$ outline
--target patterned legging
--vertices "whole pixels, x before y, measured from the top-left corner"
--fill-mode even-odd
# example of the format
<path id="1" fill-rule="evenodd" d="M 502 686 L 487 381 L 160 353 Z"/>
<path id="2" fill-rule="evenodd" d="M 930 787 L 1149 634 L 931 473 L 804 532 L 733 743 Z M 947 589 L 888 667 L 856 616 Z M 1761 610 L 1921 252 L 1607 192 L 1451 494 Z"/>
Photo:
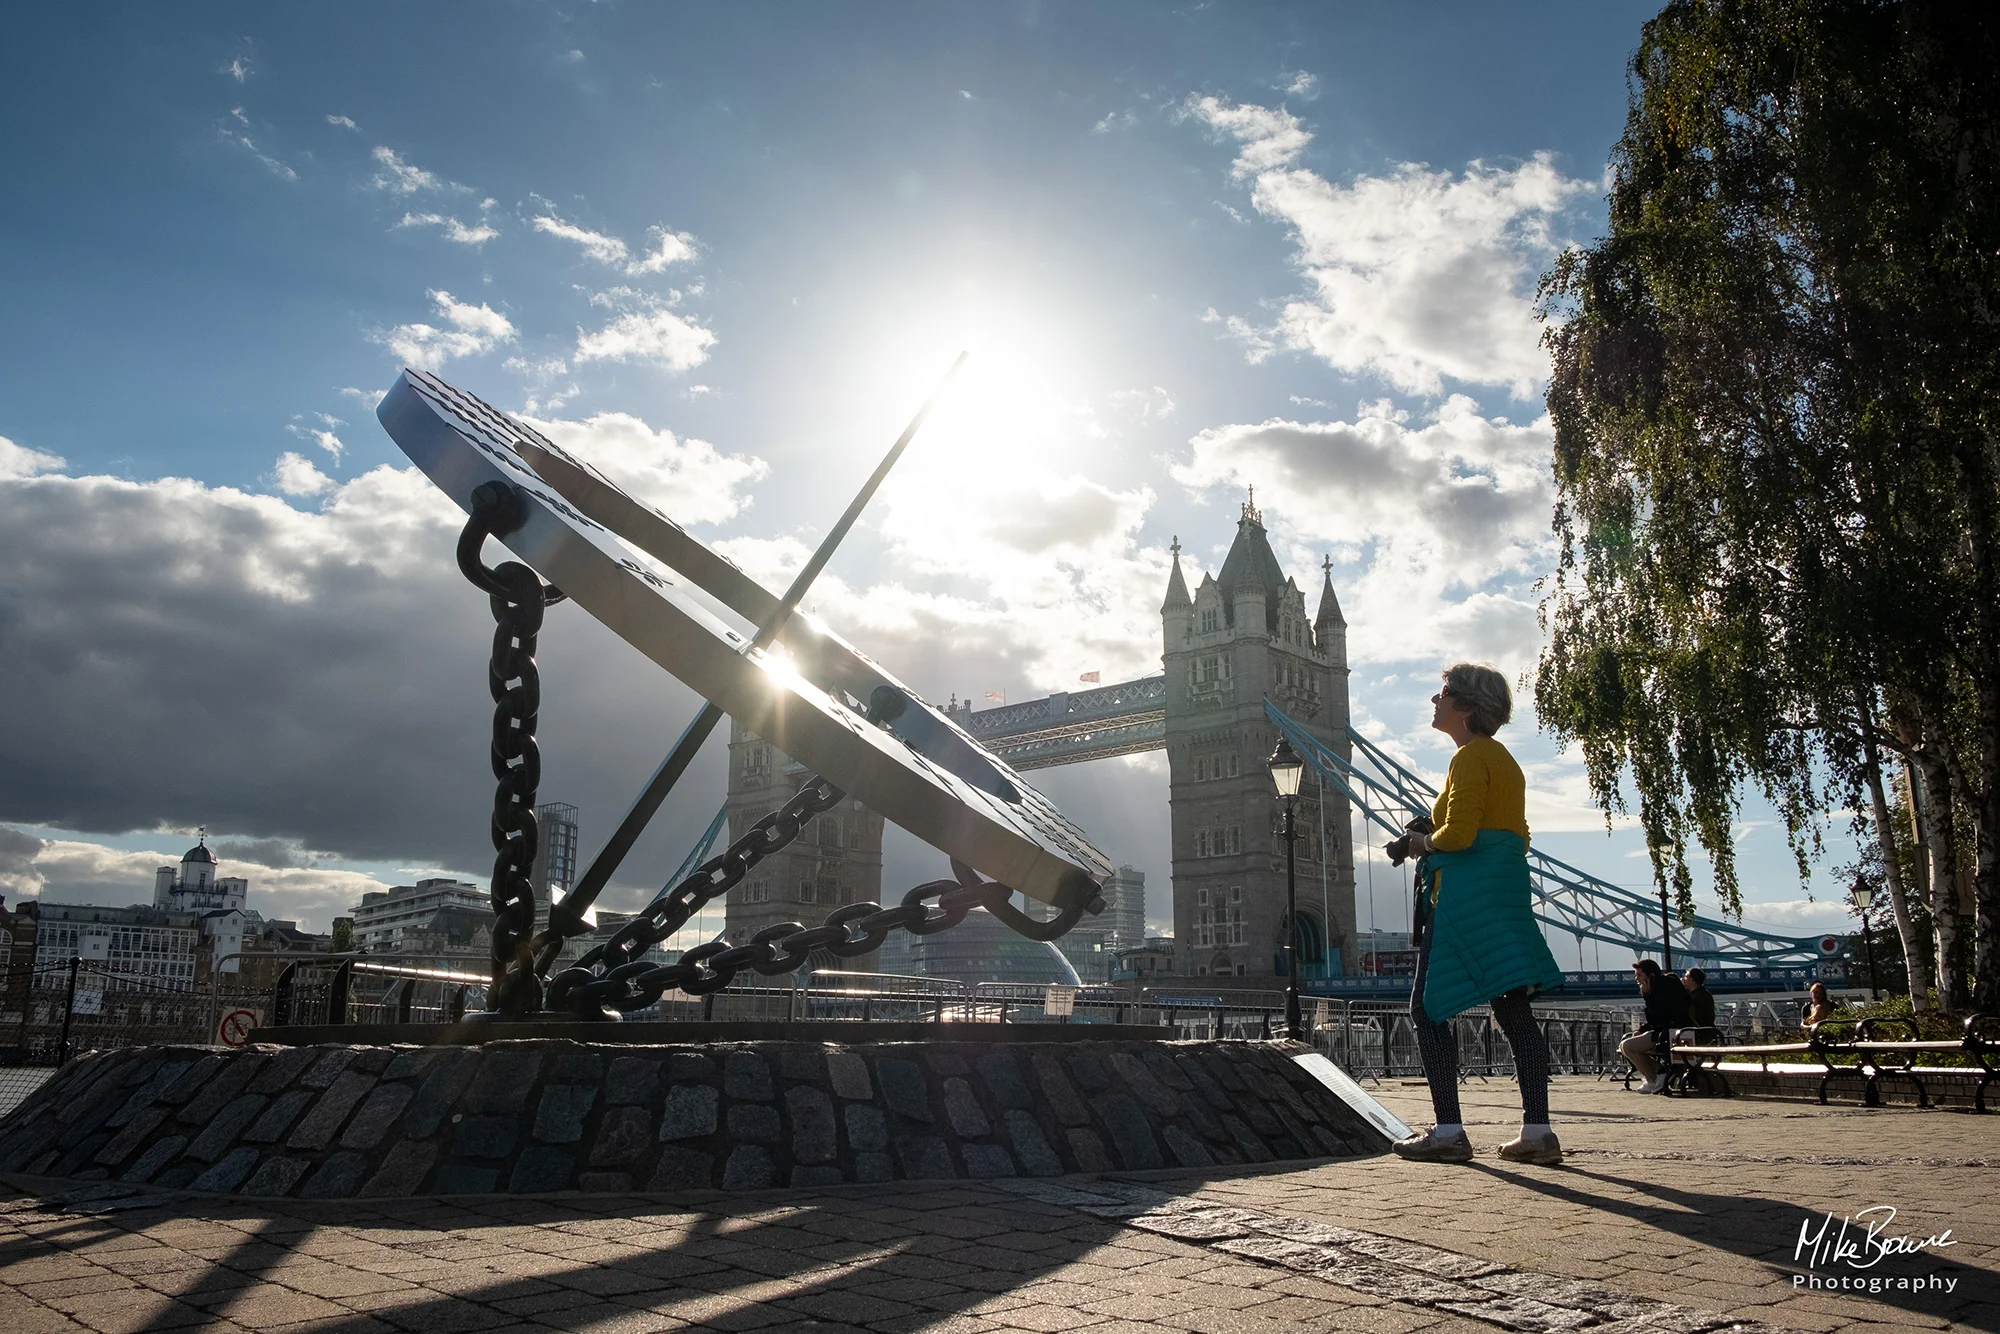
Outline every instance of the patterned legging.
<path id="1" fill-rule="evenodd" d="M 1462 1124 L 1458 1088 L 1458 1046 L 1451 1023 L 1431 1020 L 1423 1010 L 1422 999 L 1432 941 L 1427 933 L 1420 949 L 1411 1000 L 1410 1012 L 1438 1124 Z M 1522 1098 L 1524 1124 L 1547 1124 L 1550 1059 L 1547 1043 L 1525 994 L 1513 992 L 1490 1001 L 1491 1010 L 1511 1046 Z"/>

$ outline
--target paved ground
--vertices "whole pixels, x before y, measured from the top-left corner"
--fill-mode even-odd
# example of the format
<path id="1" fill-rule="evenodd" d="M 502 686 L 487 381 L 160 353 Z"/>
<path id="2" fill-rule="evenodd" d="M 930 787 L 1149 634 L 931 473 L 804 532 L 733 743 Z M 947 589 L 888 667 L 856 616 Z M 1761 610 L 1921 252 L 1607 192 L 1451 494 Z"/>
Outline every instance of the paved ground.
<path id="1" fill-rule="evenodd" d="M 1558 1169 L 1513 1167 L 1491 1155 L 1515 1120 L 1510 1085 L 1472 1083 L 1465 1104 L 1480 1160 L 1460 1167 L 1353 1158 L 1285 1170 L 1144 1174 L 1038 1182 L 918 1183 L 794 1192 L 257 1204 L 185 1193 L 152 1196 L 15 1178 L 0 1190 L 0 1332 L 213 1329 L 453 1334 L 457 1331 L 779 1331 L 971 1334 L 1297 1334 L 1527 1331 L 1692 1334 L 1723 1327 L 1888 1333 L 1898 1327 L 2000 1331 L 2000 1119 L 1937 1111 L 1825 1109 L 1795 1103 L 1646 1099 L 1588 1079 L 1558 1080 L 1554 1107 L 1572 1159 Z M 1952 1233 L 1948 1249 L 1883 1258 L 1867 1270 L 1823 1260 L 1814 1273 L 1954 1284 L 1950 1292 L 1817 1293 L 1794 1286 L 1799 1229 L 1878 1205 L 1899 1210 L 1884 1235 Z M 1391 1083 L 1380 1096 L 1412 1124 L 1428 1120 L 1422 1088 Z"/>

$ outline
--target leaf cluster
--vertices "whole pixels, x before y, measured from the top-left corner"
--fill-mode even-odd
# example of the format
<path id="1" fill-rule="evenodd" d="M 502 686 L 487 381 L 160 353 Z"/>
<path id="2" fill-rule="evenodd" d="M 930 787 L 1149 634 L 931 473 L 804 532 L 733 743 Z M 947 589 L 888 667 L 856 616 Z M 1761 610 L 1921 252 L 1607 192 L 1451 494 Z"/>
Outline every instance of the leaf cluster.
<path id="1" fill-rule="evenodd" d="M 1691 914 L 1690 840 L 1708 850 L 1723 905 L 1740 913 L 1732 824 L 1745 785 L 1761 790 L 1781 815 L 1803 879 L 1817 847 L 1817 816 L 1838 797 L 1851 804 L 1864 710 L 1878 688 L 1910 680 L 1945 689 L 1953 656 L 1980 637 L 1976 571 L 1966 557 L 1967 512 L 1966 451 L 1992 448 L 2000 342 L 1994 335 L 1996 143 L 1991 71 L 2000 65 L 1993 25 L 1953 6 L 1813 0 L 1676 0 L 1647 25 L 1631 65 L 1628 123 L 1614 154 L 1609 235 L 1563 256 L 1542 281 L 1540 310 L 1550 353 L 1560 554 L 1534 690 L 1540 718 L 1562 739 L 1580 744 L 1598 804 L 1620 811 L 1628 773 L 1658 878 Z"/>

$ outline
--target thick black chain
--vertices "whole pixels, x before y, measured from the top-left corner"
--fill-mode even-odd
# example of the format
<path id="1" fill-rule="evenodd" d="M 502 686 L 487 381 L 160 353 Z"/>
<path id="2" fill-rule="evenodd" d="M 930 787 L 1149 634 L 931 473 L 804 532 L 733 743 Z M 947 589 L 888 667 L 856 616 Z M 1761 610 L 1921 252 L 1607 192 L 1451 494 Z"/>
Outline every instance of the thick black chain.
<path id="1" fill-rule="evenodd" d="M 759 820 L 752 828 L 550 982 L 547 999 L 550 1010 L 568 1010 L 580 1018 L 600 1019 L 651 1006 L 670 988 L 695 996 L 721 991 L 745 968 L 767 977 L 797 970 L 818 949 L 843 958 L 873 952 L 899 927 L 924 936 L 956 927 L 973 907 L 983 907 L 1021 934 L 1043 941 L 1056 939 L 1074 926 L 1089 905 L 1075 903 L 1047 922 L 1037 921 L 1011 905 L 1012 890 L 1000 883 L 980 880 L 976 873 L 954 860 L 954 880 L 933 881 L 910 890 L 894 909 L 870 902 L 841 906 L 816 928 L 789 921 L 765 928 L 740 947 L 716 940 L 688 950 L 673 964 L 649 964 L 641 956 L 672 935 L 706 905 L 740 883 L 759 862 L 790 844 L 814 816 L 837 806 L 846 794 L 815 775 L 784 806 Z"/>
<path id="2" fill-rule="evenodd" d="M 532 875 L 539 842 L 533 811 L 542 770 L 535 734 L 540 702 L 539 674 L 534 656 L 545 609 L 565 596 L 524 564 L 510 560 L 492 568 L 483 564 L 480 553 L 487 536 L 504 537 L 525 522 L 526 506 L 513 487 L 498 481 L 483 484 L 473 492 L 471 514 L 457 542 L 457 561 L 463 576 L 489 595 L 496 624 L 489 667 L 489 692 L 495 704 L 490 754 L 496 789 L 490 829 L 495 858 L 490 889 L 495 918 L 488 1009 L 512 1016 L 528 1016 L 541 1009 L 542 991 L 531 951 L 536 912 Z"/>

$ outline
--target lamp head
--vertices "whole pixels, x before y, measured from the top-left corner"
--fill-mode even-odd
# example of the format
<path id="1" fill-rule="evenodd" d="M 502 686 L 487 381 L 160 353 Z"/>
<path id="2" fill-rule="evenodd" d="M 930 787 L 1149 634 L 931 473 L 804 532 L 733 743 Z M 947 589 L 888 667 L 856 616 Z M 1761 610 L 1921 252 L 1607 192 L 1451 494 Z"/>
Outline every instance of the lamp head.
<path id="1" fill-rule="evenodd" d="M 1857 909 L 1865 912 L 1869 907 L 1875 893 L 1873 886 L 1864 881 L 1857 881 L 1851 892 L 1852 899 Z"/>
<path id="2" fill-rule="evenodd" d="M 1296 797 L 1299 791 L 1305 766 L 1286 738 L 1281 735 L 1268 761 L 1268 765 L 1279 795 L 1288 799 Z"/>

